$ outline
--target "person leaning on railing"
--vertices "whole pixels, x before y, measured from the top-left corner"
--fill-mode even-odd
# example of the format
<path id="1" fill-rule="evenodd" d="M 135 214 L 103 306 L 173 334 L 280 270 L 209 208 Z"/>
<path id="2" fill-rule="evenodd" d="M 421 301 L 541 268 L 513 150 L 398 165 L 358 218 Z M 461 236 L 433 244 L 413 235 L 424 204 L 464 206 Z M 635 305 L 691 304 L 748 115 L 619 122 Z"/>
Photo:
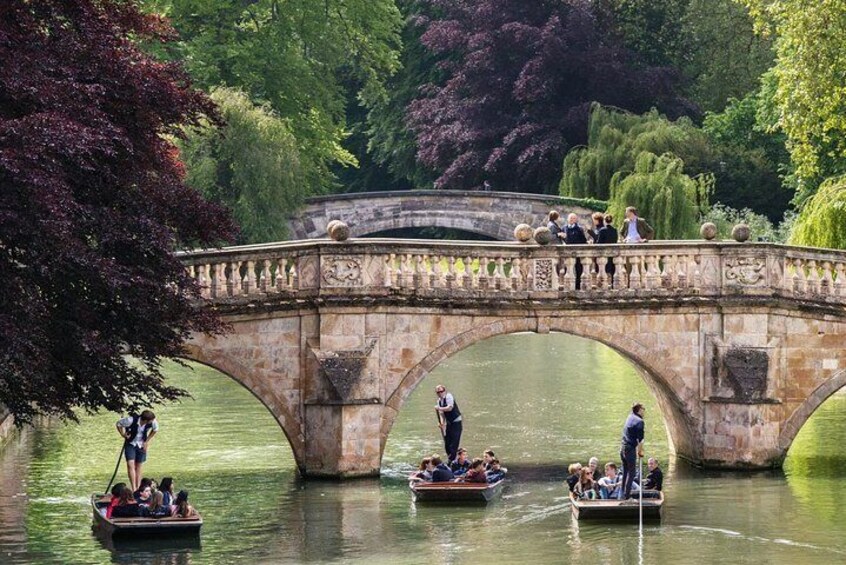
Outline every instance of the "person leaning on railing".
<path id="1" fill-rule="evenodd" d="M 619 235 L 623 243 L 645 243 L 654 238 L 655 234 L 654 229 L 642 218 L 638 217 L 636 208 L 632 207 L 627 207 L 625 213 L 625 219 L 621 228 Z"/>

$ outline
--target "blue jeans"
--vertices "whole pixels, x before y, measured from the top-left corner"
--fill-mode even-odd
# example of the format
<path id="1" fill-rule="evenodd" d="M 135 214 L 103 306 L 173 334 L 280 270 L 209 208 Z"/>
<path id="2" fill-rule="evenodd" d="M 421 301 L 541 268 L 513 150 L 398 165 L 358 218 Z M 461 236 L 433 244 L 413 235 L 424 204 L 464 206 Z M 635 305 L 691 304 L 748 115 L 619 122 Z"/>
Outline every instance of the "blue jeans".
<path id="1" fill-rule="evenodd" d="M 628 499 L 630 496 L 635 475 L 637 458 L 637 448 L 632 446 L 624 446 L 621 450 L 620 454 L 622 462 L 623 471 L 622 484 L 622 492 L 621 499 Z"/>

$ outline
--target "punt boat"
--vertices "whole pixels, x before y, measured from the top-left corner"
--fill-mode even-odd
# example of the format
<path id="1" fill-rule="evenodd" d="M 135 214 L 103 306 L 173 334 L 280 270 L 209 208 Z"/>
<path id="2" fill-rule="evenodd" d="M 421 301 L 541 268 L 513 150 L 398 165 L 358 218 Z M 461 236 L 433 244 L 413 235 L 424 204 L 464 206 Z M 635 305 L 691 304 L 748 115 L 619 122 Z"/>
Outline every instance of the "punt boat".
<path id="1" fill-rule="evenodd" d="M 639 521 L 639 510 L 638 499 L 635 495 L 629 501 L 611 500 L 590 500 L 578 499 L 571 491 L 570 496 L 572 513 L 576 519 L 583 520 L 625 521 L 634 522 Z M 663 491 L 644 491 L 643 502 L 643 521 L 651 520 L 661 520 L 662 509 L 664 498 Z"/>
<path id="2" fill-rule="evenodd" d="M 464 504 L 486 504 L 501 493 L 505 479 L 492 483 L 477 483 L 443 482 L 431 483 L 410 481 L 409 486 L 412 493 L 412 497 L 415 502 L 430 502 Z"/>
<path id="3" fill-rule="evenodd" d="M 167 536 L 198 536 L 203 523 L 200 515 L 184 518 L 179 517 L 153 518 L 134 517 L 130 518 L 106 518 L 105 512 L 111 497 L 95 494 L 91 497 L 94 525 L 94 529 L 99 533 L 110 536 L 141 535 L 149 535 L 158 537 Z"/>

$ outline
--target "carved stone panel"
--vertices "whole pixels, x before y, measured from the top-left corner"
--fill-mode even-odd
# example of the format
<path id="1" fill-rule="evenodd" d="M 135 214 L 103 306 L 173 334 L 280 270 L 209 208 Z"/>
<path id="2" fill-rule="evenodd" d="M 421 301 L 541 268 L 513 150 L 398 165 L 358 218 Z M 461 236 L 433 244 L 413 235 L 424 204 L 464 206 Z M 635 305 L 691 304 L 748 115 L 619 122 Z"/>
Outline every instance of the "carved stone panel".
<path id="1" fill-rule="evenodd" d="M 724 279 L 727 285 L 732 286 L 759 286 L 765 284 L 766 280 L 766 257 L 729 257 L 725 259 Z"/>
<path id="2" fill-rule="evenodd" d="M 732 346 L 718 345 L 713 350 L 713 357 L 710 361 L 711 389 L 710 401 L 747 404 L 768 403 L 775 401 L 768 396 L 772 348 L 760 347 Z"/>
<path id="3" fill-rule="evenodd" d="M 368 357 L 375 347 L 376 338 L 368 338 L 366 346 L 360 349 L 341 351 L 333 351 L 315 350 L 314 352 L 319 364 L 319 375 L 329 383 L 337 398 L 333 399 L 345 403 L 352 403 L 371 402 L 378 398 L 378 387 L 371 386 L 372 375 L 369 375 L 365 369 Z"/>
<path id="4" fill-rule="evenodd" d="M 353 287 L 362 285 L 362 270 L 361 259 L 357 257 L 351 257 L 337 256 L 322 258 L 321 265 L 321 275 L 323 285 L 331 287 Z"/>
<path id="5" fill-rule="evenodd" d="M 555 274 L 554 260 L 550 259 L 536 259 L 534 262 L 534 286 L 535 290 L 552 290 L 554 287 L 554 282 L 553 278 Z"/>

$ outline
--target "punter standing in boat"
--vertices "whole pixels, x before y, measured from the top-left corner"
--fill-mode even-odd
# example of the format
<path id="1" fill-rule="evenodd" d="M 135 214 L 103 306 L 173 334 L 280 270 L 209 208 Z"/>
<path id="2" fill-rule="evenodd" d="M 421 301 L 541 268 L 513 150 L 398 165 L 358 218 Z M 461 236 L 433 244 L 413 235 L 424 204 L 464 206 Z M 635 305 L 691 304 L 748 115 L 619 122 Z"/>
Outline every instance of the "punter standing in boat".
<path id="1" fill-rule="evenodd" d="M 142 477 L 142 467 L 147 457 L 149 443 L 158 431 L 158 425 L 155 414 L 149 410 L 145 410 L 138 414 L 133 414 L 117 421 L 116 426 L 118 433 L 125 439 L 124 450 L 131 490 L 135 491 L 139 488 Z"/>
<path id="2" fill-rule="evenodd" d="M 438 399 L 435 409 L 442 417 L 439 424 L 443 434 L 446 453 L 450 463 L 456 459 L 462 433 L 463 429 L 462 424 L 462 416 L 459 408 L 452 394 L 447 392 L 443 385 L 436 385 L 436 392 Z"/>
<path id="3" fill-rule="evenodd" d="M 643 419 L 645 410 L 642 404 L 637 403 L 632 406 L 632 412 L 628 417 L 624 426 L 622 437 L 621 455 L 623 470 L 621 499 L 625 500 L 630 498 L 631 491 L 636 469 L 637 457 L 643 457 L 644 423 Z"/>

